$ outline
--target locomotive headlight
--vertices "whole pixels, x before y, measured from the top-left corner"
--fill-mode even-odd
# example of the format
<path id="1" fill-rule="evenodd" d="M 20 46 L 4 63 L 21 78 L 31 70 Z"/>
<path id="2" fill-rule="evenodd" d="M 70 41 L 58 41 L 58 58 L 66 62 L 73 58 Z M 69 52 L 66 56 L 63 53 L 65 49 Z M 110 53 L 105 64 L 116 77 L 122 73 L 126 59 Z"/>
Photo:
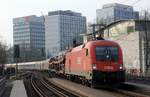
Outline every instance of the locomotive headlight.
<path id="1" fill-rule="evenodd" d="M 123 65 L 121 64 L 119 68 L 119 69 L 123 69 Z"/>
<path id="2" fill-rule="evenodd" d="M 93 63 L 92 68 L 95 69 L 97 68 L 95 63 L 94 65 Z"/>

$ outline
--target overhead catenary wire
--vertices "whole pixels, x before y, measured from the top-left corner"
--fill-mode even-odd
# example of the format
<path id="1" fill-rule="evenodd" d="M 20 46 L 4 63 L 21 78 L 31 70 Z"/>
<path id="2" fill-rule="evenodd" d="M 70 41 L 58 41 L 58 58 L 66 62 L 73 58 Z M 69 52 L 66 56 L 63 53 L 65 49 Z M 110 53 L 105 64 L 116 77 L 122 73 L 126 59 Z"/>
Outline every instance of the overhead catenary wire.
<path id="1" fill-rule="evenodd" d="M 130 5 L 133 6 L 141 1 L 142 0 L 137 0 Z"/>

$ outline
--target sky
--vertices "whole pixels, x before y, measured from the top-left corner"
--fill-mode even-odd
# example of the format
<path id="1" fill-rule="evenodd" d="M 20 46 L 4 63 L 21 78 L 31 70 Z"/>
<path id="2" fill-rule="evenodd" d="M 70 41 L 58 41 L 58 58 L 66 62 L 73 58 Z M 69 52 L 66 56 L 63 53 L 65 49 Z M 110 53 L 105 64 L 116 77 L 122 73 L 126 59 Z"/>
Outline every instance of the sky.
<path id="1" fill-rule="evenodd" d="M 129 5 L 133 5 L 134 4 L 134 8 L 135 10 L 139 11 L 150 8 L 150 4 L 148 1 L 150 0 L 139 0 L 140 1 L 139 2 L 135 4 L 134 3 L 138 0 L 4 0 L 0 0 L 0 41 L 1 41 L 8 44 L 13 44 L 13 26 L 12 19 L 18 17 L 26 16 L 31 15 L 35 15 L 39 16 L 43 14 L 42 13 L 46 16 L 49 11 L 62 10 L 70 10 L 82 13 L 82 15 L 86 16 L 87 18 L 87 22 L 92 22 L 95 20 L 96 16 L 96 9 L 101 9 L 103 5 L 103 4 L 112 3 L 120 3 Z"/>

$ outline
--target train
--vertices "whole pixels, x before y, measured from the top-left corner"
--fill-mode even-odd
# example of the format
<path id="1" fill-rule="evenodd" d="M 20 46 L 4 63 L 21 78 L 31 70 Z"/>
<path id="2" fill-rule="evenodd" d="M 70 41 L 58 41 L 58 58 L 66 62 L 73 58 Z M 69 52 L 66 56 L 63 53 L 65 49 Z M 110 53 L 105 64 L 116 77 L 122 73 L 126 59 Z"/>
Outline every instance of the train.
<path id="1" fill-rule="evenodd" d="M 64 75 L 68 78 L 66 79 L 75 80 L 81 80 L 82 83 L 93 87 L 105 84 L 111 84 L 111 85 L 120 83 L 125 82 L 125 68 L 123 64 L 123 56 L 121 48 L 118 43 L 112 41 L 106 40 L 96 40 L 94 41 L 90 41 L 86 43 L 71 49 L 66 53 L 64 57 L 62 57 L 62 58 L 58 56 L 54 58 L 50 59 L 49 69 L 50 69 L 52 73 L 56 73 L 59 75 Z"/>
<path id="2" fill-rule="evenodd" d="M 123 56 L 121 48 L 118 43 L 108 40 L 93 40 L 73 48 L 58 56 L 56 56 L 44 61 L 31 62 L 25 63 L 18 63 L 18 68 L 20 69 L 35 70 L 47 70 L 52 74 L 56 74 L 60 76 L 64 76 L 66 78 L 70 80 L 79 80 L 84 84 L 89 86 L 94 87 L 105 84 L 113 85 L 114 84 L 119 84 L 123 82 L 125 82 L 125 68 L 123 64 Z"/>
<path id="3" fill-rule="evenodd" d="M 17 63 L 18 70 L 36 70 L 40 71 L 43 70 L 41 71 L 45 70 L 49 70 L 49 59 L 47 60 L 39 61 L 27 62 L 23 62 Z M 13 64 L 5 64 L 5 69 L 10 68 L 16 68 L 16 63 L 11 63 Z"/>

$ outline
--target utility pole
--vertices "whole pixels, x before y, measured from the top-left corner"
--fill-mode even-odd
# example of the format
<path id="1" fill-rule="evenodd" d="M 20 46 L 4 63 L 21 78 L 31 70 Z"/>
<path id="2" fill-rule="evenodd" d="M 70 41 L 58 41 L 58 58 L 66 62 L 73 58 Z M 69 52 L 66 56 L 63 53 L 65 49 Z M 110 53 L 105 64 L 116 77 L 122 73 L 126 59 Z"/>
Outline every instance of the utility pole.
<path id="1" fill-rule="evenodd" d="M 45 57 L 46 60 L 47 57 L 45 53 L 47 52 L 42 48 L 42 57 Z M 45 27 L 45 17 L 42 11 L 41 10 L 41 14 L 43 18 L 43 23 Z M 48 52 L 48 54 L 49 54 L 49 53 Z"/>
<path id="2" fill-rule="evenodd" d="M 16 80 L 18 77 L 18 60 L 20 56 L 20 50 L 19 45 L 14 45 L 14 58 L 16 62 Z"/>
<path id="3" fill-rule="evenodd" d="M 105 34 L 101 31 L 107 26 L 104 24 L 92 24 L 91 27 L 93 27 L 93 38 L 95 39 L 96 38 L 96 34 L 102 34 L 100 35 Z M 97 31 L 96 32 L 96 27 L 99 27 Z"/>
<path id="4" fill-rule="evenodd" d="M 147 13 L 146 9 L 144 13 L 145 19 L 144 18 L 145 24 L 145 28 L 144 26 L 145 30 L 145 61 L 146 69 L 146 73 L 147 73 L 149 68 L 148 57 L 148 52 L 149 54 L 148 49 L 148 39 L 147 26 Z"/>

